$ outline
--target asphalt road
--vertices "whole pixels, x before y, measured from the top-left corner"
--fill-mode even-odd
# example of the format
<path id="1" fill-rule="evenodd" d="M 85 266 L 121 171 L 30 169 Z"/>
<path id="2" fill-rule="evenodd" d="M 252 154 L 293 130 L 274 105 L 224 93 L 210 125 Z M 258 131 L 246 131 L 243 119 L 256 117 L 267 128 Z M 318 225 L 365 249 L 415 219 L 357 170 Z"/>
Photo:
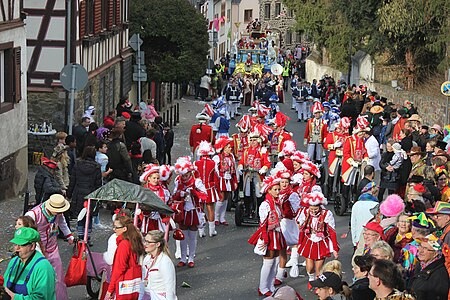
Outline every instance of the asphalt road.
<path id="1" fill-rule="evenodd" d="M 231 226 L 221 226 L 217 227 L 218 235 L 212 238 L 206 237 L 198 240 L 195 268 L 176 268 L 177 274 L 177 295 L 179 299 L 217 300 L 236 299 L 262 299 L 257 293 L 262 258 L 253 253 L 253 247 L 246 241 L 257 228 L 248 226 L 238 227 L 234 225 L 234 211 L 227 213 L 227 220 Z M 195 115 L 203 109 L 204 103 L 190 99 L 180 100 L 180 124 L 174 128 L 175 134 L 175 142 L 172 153 L 175 158 L 189 153 L 188 139 L 190 128 L 195 122 Z M 15 218 L 21 214 L 23 199 L 14 199 L 0 203 L 0 226 L 3 230 L 0 234 L 0 258 L 5 257 L 7 250 L 10 246 L 9 241 L 13 235 L 13 226 Z M 336 217 L 338 239 L 341 247 L 339 260 L 343 263 L 344 280 L 351 282 L 352 274 L 350 261 L 353 250 L 350 238 L 340 239 L 341 234 L 348 230 L 349 215 L 341 217 Z M 111 228 L 112 224 L 109 213 L 104 210 L 101 215 L 102 228 L 94 229 L 93 238 L 94 244 L 93 251 L 101 252 L 106 250 L 107 239 L 112 232 Z M 296 112 L 290 109 L 290 104 L 280 104 L 281 110 L 293 119 L 288 121 L 287 130 L 291 132 L 300 149 L 303 149 L 303 136 L 305 128 L 305 123 L 297 123 Z M 301 275 L 306 275 L 304 268 L 300 267 L 300 278 L 286 278 L 285 283 L 293 287 L 306 299 L 318 299 L 313 293 L 307 290 L 307 278 Z M 69 287 L 69 299 L 89 299 L 85 286 Z M 60 240 L 60 250 L 64 265 L 67 267 L 72 251 L 72 247 Z M 31 188 L 34 178 L 34 171 L 32 167 L 29 177 Z M 229 133 L 237 132 L 235 126 L 236 121 L 232 121 L 232 128 Z M 7 262 L 2 262 L 0 266 L 0 270 L 4 272 Z M 181 287 L 183 282 L 189 283 L 190 288 Z M 174 252 L 174 242 L 170 241 L 171 251 Z M 249 107 L 242 107 L 241 112 L 245 112 Z M 174 260 L 175 265 L 178 260 Z"/>

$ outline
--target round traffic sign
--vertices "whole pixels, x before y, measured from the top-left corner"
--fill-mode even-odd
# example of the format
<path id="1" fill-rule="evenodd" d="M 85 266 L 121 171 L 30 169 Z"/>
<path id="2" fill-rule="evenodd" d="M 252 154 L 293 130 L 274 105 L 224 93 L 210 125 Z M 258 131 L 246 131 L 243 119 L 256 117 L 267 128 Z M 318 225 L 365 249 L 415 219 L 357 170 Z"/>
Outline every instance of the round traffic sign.
<path id="1" fill-rule="evenodd" d="M 444 96 L 450 97 L 450 81 L 448 81 L 444 82 L 441 86 L 441 91 Z"/>
<path id="2" fill-rule="evenodd" d="M 63 86 L 67 91 L 71 91 L 72 88 L 75 91 L 79 91 L 85 87 L 88 81 L 88 74 L 86 70 L 82 65 L 74 63 L 69 64 L 65 65 L 60 74 L 60 80 Z M 73 81 L 74 85 L 72 87 L 72 78 L 76 79 Z"/>

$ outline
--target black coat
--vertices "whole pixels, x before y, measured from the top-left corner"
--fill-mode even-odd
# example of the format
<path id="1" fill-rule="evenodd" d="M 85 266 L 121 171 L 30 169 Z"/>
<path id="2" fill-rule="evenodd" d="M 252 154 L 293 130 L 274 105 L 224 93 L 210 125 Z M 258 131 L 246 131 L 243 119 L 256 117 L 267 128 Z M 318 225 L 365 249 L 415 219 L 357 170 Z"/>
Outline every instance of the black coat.
<path id="1" fill-rule="evenodd" d="M 412 293 L 416 296 L 416 300 L 442 300 L 447 299 L 448 295 L 449 287 L 450 283 L 448 274 L 444 264 L 444 257 L 442 257 L 435 261 L 422 270 L 420 264 L 417 265 L 413 275 L 411 285 L 411 289 Z"/>
<path id="2" fill-rule="evenodd" d="M 381 174 L 380 187 L 382 188 L 394 190 L 398 188 L 397 180 L 399 176 L 399 171 L 401 167 L 397 170 L 391 172 L 387 170 L 386 169 L 392 159 L 394 152 L 389 152 L 387 151 L 382 154 L 381 159 L 379 165 L 381 169 Z"/>
<path id="3" fill-rule="evenodd" d="M 114 170 L 110 174 L 110 179 L 116 178 L 128 181 L 131 181 L 131 174 L 133 174 L 133 170 L 131 160 L 126 147 L 124 143 L 119 139 L 114 139 L 109 143 L 108 148 L 107 155 L 109 159 L 108 163 L 108 167 Z"/>
<path id="4" fill-rule="evenodd" d="M 367 277 L 364 277 L 366 278 L 358 279 L 352 286 L 351 284 L 350 288 L 352 292 L 351 295 L 350 300 L 359 300 L 374 299 L 375 297 L 375 292 L 369 288 L 369 281 Z"/>
<path id="5" fill-rule="evenodd" d="M 172 129 L 168 129 L 164 136 L 165 144 L 165 152 L 171 151 L 169 150 L 173 147 L 174 139 L 174 133 Z"/>
<path id="6" fill-rule="evenodd" d="M 413 142 L 412 136 L 410 135 L 401 140 L 400 145 L 401 143 L 401 147 L 405 152 L 409 153 L 413 145 L 412 140 Z"/>
<path id="7" fill-rule="evenodd" d="M 131 144 L 136 141 L 140 138 L 146 136 L 146 134 L 144 128 L 138 123 L 134 120 L 129 120 L 131 121 L 126 122 L 126 128 L 124 133 L 126 146 L 127 146 L 127 149 L 130 149 Z"/>
<path id="8" fill-rule="evenodd" d="M 432 206 L 434 206 L 435 202 L 437 201 L 441 201 L 441 194 L 439 188 L 435 185 L 433 181 L 426 179 L 424 179 L 423 184 L 427 189 L 427 192 L 424 196 L 424 198 L 428 198 L 429 199 Z M 429 191 L 429 196 L 428 194 Z"/>
<path id="9" fill-rule="evenodd" d="M 165 152 L 165 142 L 163 128 L 161 125 L 158 125 L 157 131 L 155 135 L 154 140 L 157 146 L 157 149 L 156 158 L 160 164 L 163 164 Z"/>
<path id="10" fill-rule="evenodd" d="M 62 188 L 58 182 L 53 174 L 44 166 L 40 166 L 35 176 L 34 182 L 36 205 L 45 201 L 53 194 L 62 194 Z"/>
<path id="11" fill-rule="evenodd" d="M 71 198 L 71 211 L 73 216 L 77 216 L 83 207 L 85 195 L 86 196 L 101 186 L 102 182 L 102 177 L 100 164 L 95 161 L 91 159 L 78 159 L 72 172 L 70 179 L 69 187 L 67 193 L 68 198 Z"/>

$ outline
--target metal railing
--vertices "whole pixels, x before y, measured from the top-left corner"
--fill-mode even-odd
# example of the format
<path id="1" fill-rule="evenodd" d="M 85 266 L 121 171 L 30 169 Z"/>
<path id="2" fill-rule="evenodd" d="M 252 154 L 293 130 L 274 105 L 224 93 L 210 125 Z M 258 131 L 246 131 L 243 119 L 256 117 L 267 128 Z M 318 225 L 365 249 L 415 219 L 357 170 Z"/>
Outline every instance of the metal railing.
<path id="1" fill-rule="evenodd" d="M 164 111 L 162 113 L 163 122 L 168 122 L 169 126 L 171 127 L 175 126 L 180 122 L 179 115 L 179 103 L 175 103 L 177 104 L 174 104 L 169 107 Z"/>

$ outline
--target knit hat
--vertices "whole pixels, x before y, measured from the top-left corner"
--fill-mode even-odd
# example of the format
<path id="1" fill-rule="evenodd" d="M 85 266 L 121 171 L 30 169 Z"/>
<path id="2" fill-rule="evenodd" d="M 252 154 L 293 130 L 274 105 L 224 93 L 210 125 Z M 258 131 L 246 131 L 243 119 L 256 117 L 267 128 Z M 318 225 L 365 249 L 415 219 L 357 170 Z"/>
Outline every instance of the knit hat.
<path id="1" fill-rule="evenodd" d="M 179 174 L 183 175 L 187 173 L 195 170 L 195 166 L 193 165 L 191 161 L 191 157 L 187 156 L 183 156 L 178 158 L 175 164 L 175 171 Z"/>
<path id="2" fill-rule="evenodd" d="M 197 148 L 197 155 L 200 156 L 214 155 L 215 153 L 215 152 L 210 142 L 204 141 L 205 140 L 201 141 Z"/>
<path id="3" fill-rule="evenodd" d="M 146 166 L 144 171 L 140 178 L 139 178 L 141 183 L 145 183 L 148 179 L 151 174 L 158 173 L 159 175 L 160 166 L 156 164 L 150 164 Z"/>
<path id="4" fill-rule="evenodd" d="M 390 194 L 380 205 L 380 210 L 381 214 L 387 217 L 395 217 L 399 215 L 404 211 L 405 205 L 403 200 L 399 195 L 395 194 Z"/>

